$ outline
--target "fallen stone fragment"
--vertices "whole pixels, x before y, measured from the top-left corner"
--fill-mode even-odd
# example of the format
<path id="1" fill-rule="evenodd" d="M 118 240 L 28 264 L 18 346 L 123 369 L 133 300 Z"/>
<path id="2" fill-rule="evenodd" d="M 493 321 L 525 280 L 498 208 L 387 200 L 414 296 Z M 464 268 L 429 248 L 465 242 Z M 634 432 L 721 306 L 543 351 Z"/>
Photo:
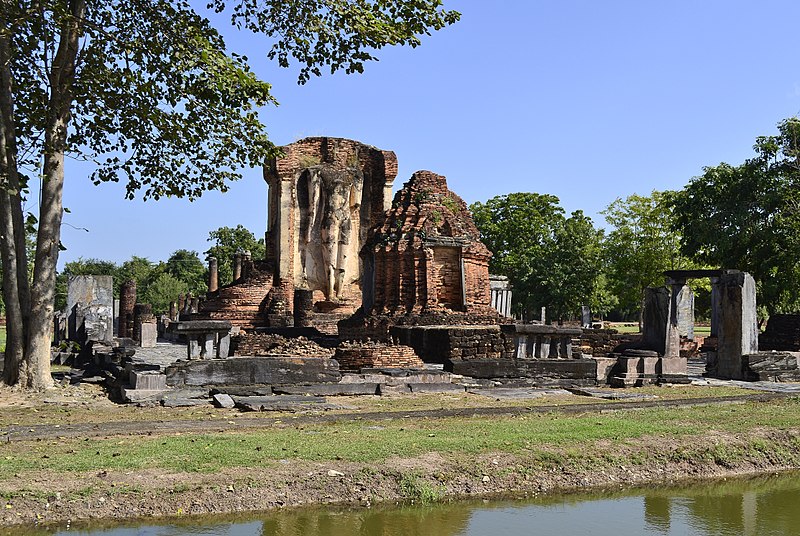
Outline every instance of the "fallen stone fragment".
<path id="1" fill-rule="evenodd" d="M 328 470 L 327 475 L 330 477 L 341 477 L 345 476 L 344 473 L 334 470 Z"/>
<path id="2" fill-rule="evenodd" d="M 466 388 L 462 385 L 447 383 L 410 383 L 409 385 L 411 392 L 416 393 L 464 393 Z"/>
<path id="3" fill-rule="evenodd" d="M 232 397 L 227 394 L 220 393 L 213 395 L 213 404 L 220 408 L 231 408 L 235 407 L 235 403 Z"/>

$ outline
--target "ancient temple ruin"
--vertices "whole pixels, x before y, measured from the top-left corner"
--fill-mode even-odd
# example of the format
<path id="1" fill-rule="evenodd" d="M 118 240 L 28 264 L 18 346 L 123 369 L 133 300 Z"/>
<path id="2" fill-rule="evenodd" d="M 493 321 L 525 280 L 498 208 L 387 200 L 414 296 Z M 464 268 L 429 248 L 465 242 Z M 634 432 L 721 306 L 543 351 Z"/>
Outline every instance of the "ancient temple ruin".
<path id="1" fill-rule="evenodd" d="M 489 317 L 496 321 L 497 313 L 490 307 L 490 293 L 488 265 L 491 253 L 480 240 L 480 235 L 463 200 L 448 189 L 445 177 L 426 171 L 417 171 L 397 194 L 380 224 L 371 230 L 362 255 L 364 267 L 364 311 L 368 314 L 421 314 L 444 310 Z"/>
<path id="2" fill-rule="evenodd" d="M 256 260 L 246 257 L 240 260 L 241 266 L 232 283 L 212 291 L 200 310 L 199 318 L 229 320 L 236 326 L 247 328 L 293 326 L 297 315 L 303 318 L 303 325 L 317 325 L 323 330 L 335 333 L 336 322 L 360 308 L 362 296 L 359 252 L 366 242 L 367 231 L 379 221 L 390 204 L 392 185 L 397 172 L 397 159 L 393 152 L 381 150 L 352 140 L 326 137 L 313 137 L 282 147 L 282 156 L 273 159 L 264 166 L 264 177 L 269 187 L 265 260 Z"/>

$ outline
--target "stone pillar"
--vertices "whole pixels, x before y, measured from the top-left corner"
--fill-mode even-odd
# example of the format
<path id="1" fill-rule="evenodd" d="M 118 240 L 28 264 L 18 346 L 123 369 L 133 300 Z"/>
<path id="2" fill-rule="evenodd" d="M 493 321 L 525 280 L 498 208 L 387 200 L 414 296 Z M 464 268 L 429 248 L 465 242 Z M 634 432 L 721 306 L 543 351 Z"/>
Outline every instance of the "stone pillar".
<path id="1" fill-rule="evenodd" d="M 198 313 L 199 311 L 200 299 L 201 298 L 198 297 L 190 299 L 190 304 L 191 302 L 189 313 Z"/>
<path id="2" fill-rule="evenodd" d="M 645 349 L 656 351 L 661 356 L 667 355 L 667 346 L 668 326 L 670 322 L 670 290 L 666 287 L 651 287 L 644 290 L 644 300 L 642 334 L 642 342 Z"/>
<path id="3" fill-rule="evenodd" d="M 583 305 L 585 306 L 581 306 L 581 315 L 582 327 L 587 328 L 591 328 L 592 324 L 592 318 L 591 311 L 589 306 Z"/>
<path id="4" fill-rule="evenodd" d="M 720 320 L 719 316 L 720 304 L 720 300 L 719 277 L 710 277 L 711 287 L 711 316 L 710 337 L 718 337 L 718 328 Z"/>
<path id="5" fill-rule="evenodd" d="M 218 272 L 218 261 L 216 257 L 209 257 L 208 260 L 209 279 L 208 280 L 208 292 L 213 293 L 217 291 L 219 287 Z"/>
<path id="6" fill-rule="evenodd" d="M 681 337 L 685 337 L 691 340 L 694 340 L 694 323 L 695 319 L 694 314 L 695 296 L 691 287 L 687 285 L 683 285 L 678 294 L 676 304 L 678 332 Z"/>
<path id="7" fill-rule="evenodd" d="M 313 320 L 313 291 L 306 289 L 294 289 L 293 305 L 294 327 L 307 327 L 312 326 Z"/>
<path id="8" fill-rule="evenodd" d="M 170 304 L 168 318 L 172 321 L 176 321 L 178 318 L 178 310 L 177 305 L 175 301 L 171 301 Z"/>
<path id="9" fill-rule="evenodd" d="M 123 283 L 120 290 L 120 298 L 118 328 L 117 337 L 125 337 L 132 338 L 134 309 L 136 301 L 136 280 L 130 280 Z"/>
<path id="10" fill-rule="evenodd" d="M 185 296 L 183 295 L 179 295 L 177 305 L 177 309 L 176 314 L 179 315 L 184 311 L 185 303 Z"/>
<path id="11" fill-rule="evenodd" d="M 144 322 L 149 322 L 155 319 L 152 314 L 152 306 L 149 304 L 140 304 L 135 304 L 133 318 L 133 336 L 132 338 L 138 342 L 141 342 L 141 324 Z"/>
<path id="12" fill-rule="evenodd" d="M 720 303 L 719 314 L 717 364 L 716 370 L 711 372 L 715 377 L 730 379 L 743 379 L 742 356 L 758 352 L 758 331 L 756 311 L 756 296 L 755 281 L 749 273 L 743 272 L 724 273 L 719 280 L 719 297 Z"/>
<path id="13" fill-rule="evenodd" d="M 680 357 L 679 302 L 681 293 L 686 284 L 686 279 L 670 279 L 666 282 L 670 286 L 669 297 L 668 316 L 669 320 L 666 327 L 665 348 L 662 355 L 669 358 Z M 662 353 L 659 347 L 655 349 L 660 353 Z"/>
<path id="14" fill-rule="evenodd" d="M 233 282 L 237 282 L 241 278 L 242 274 L 242 259 L 243 255 L 242 252 L 238 252 L 234 255 L 233 278 Z"/>

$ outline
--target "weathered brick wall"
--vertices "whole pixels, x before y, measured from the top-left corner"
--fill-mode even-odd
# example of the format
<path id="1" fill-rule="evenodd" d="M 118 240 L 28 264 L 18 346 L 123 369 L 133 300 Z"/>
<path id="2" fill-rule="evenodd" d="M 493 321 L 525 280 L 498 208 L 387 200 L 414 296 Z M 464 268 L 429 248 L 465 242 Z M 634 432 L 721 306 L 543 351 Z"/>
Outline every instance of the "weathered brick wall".
<path id="1" fill-rule="evenodd" d="M 401 344 L 411 346 L 424 362 L 444 363 L 450 359 L 469 360 L 511 358 L 514 352 L 514 325 L 472 326 L 443 326 L 395 326 L 391 328 L 391 335 Z"/>
<path id="2" fill-rule="evenodd" d="M 596 357 L 605 357 L 621 344 L 628 343 L 641 339 L 639 334 L 622 334 L 614 329 L 583 329 L 582 334 L 579 341 L 573 341 L 575 345 L 579 346 L 582 353 Z"/>
<path id="3" fill-rule="evenodd" d="M 388 345 L 377 343 L 342 343 L 336 350 L 334 357 L 339 363 L 340 370 L 358 371 L 363 368 L 423 368 L 424 364 L 411 347 L 402 345 Z"/>
<path id="4" fill-rule="evenodd" d="M 201 305 L 200 310 L 197 314 L 193 315 L 193 319 L 224 320 L 230 321 L 233 326 L 248 329 L 266 326 L 265 308 L 266 298 L 272 287 L 273 276 L 268 265 L 259 263 L 255 263 L 248 277 L 237 282 L 220 288 L 217 292 L 210 295 Z"/>
<path id="5" fill-rule="evenodd" d="M 396 195 L 381 224 L 372 228 L 363 254 L 374 258 L 374 303 L 371 312 L 377 314 L 387 313 L 392 314 L 418 313 L 437 308 L 468 312 L 484 312 L 490 308 L 490 292 L 488 264 L 491 254 L 480 240 L 479 233 L 463 200 L 448 189 L 445 177 L 426 171 L 417 171 Z"/>

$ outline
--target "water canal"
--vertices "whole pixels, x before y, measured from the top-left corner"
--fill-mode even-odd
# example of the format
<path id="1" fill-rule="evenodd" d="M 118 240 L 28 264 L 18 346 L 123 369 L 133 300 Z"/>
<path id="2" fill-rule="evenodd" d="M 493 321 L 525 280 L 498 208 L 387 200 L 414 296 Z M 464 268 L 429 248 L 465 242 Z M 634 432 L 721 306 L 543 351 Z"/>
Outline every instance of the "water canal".
<path id="1" fill-rule="evenodd" d="M 205 517 L 122 525 L 92 525 L 55 529 L 17 527 L 12 533 L 24 535 L 99 536 L 413 536 L 419 535 L 452 536 L 590 535 L 594 536 L 685 535 L 710 536 L 780 536 L 800 534 L 800 472 L 731 480 L 687 487 L 659 488 L 543 497 L 516 501 L 477 501 L 425 506 L 409 506 L 396 508 L 340 509 L 309 508 L 258 514 L 241 517 Z"/>

